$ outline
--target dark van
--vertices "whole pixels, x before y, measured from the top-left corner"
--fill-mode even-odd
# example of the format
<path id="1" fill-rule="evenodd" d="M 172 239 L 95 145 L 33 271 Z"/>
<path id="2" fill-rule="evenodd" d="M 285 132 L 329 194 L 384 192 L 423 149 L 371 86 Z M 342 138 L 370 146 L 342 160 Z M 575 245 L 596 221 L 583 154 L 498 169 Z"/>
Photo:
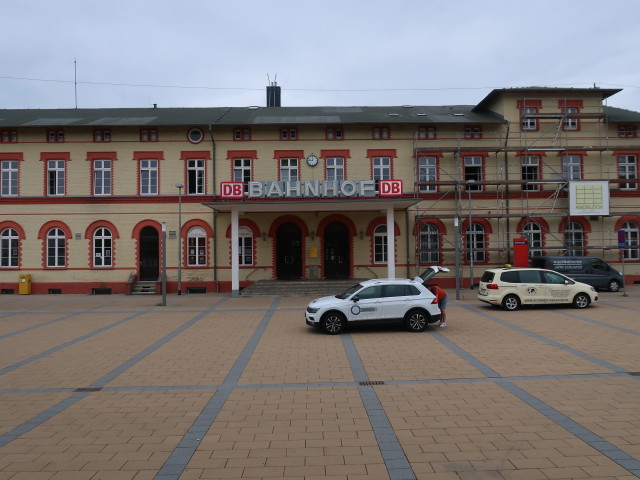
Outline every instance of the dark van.
<path id="1" fill-rule="evenodd" d="M 531 267 L 543 268 L 557 271 L 575 280 L 592 286 L 596 288 L 605 289 L 614 292 L 619 291 L 624 282 L 622 275 L 615 269 L 599 258 L 595 257 L 555 256 L 537 256 L 531 258 Z"/>

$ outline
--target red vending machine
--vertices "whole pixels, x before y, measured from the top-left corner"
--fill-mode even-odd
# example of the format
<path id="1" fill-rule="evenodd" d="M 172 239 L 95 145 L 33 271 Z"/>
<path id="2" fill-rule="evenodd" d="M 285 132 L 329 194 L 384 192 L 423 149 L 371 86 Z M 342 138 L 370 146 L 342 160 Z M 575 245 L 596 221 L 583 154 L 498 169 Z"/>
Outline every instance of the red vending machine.
<path id="1" fill-rule="evenodd" d="M 513 238 L 514 246 L 514 262 L 513 266 L 518 267 L 529 267 L 529 251 L 528 238 Z"/>

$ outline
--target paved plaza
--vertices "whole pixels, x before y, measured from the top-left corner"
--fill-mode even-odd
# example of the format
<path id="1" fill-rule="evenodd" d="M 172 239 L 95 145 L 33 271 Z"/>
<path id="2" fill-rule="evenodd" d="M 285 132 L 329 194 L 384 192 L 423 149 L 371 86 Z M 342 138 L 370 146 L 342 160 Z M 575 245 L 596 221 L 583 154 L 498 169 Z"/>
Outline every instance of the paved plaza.
<path id="1" fill-rule="evenodd" d="M 530 308 L 511 313 L 478 302 L 469 290 L 458 301 L 451 290 L 446 327 L 413 334 L 396 327 L 355 328 L 340 336 L 328 336 L 304 324 L 304 310 L 311 297 L 233 297 L 228 294 L 170 295 L 163 307 L 160 296 L 86 295 L 0 295 L 0 480 L 96 480 L 207 479 L 466 480 L 632 479 L 640 477 L 640 286 L 627 287 L 627 294 L 600 292 L 600 303 L 583 311 L 569 307 Z"/>

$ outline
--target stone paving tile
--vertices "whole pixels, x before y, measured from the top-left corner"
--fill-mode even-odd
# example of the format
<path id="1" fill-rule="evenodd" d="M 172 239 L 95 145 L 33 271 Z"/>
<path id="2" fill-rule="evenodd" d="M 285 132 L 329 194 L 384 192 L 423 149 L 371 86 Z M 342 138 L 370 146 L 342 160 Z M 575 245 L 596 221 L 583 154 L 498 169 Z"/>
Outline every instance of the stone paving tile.
<path id="1" fill-rule="evenodd" d="M 86 387 L 133 356 L 132 352 L 137 353 L 184 323 L 189 316 L 185 314 L 175 315 L 146 314 L 103 332 L 95 336 L 28 364 L 18 370 L 10 372 L 0 377 L 0 388 L 10 384 L 12 388 L 69 388 Z"/>
<path id="2" fill-rule="evenodd" d="M 113 472 L 128 471 L 131 479 L 139 469 L 159 469 L 212 395 L 212 391 L 175 391 L 113 392 L 101 391 L 88 396 L 0 449 L 0 469 L 1 473 L 14 472 L 75 472 L 91 471 L 99 474 L 98 478 L 110 479 Z M 49 447 L 58 447 L 53 452 Z"/>
<path id="3" fill-rule="evenodd" d="M 551 381 L 528 381 L 516 382 L 519 386 L 595 434 L 614 445 L 640 462 L 640 382 L 631 377 L 625 378 L 614 378 L 590 379 L 566 379 Z"/>
<path id="4" fill-rule="evenodd" d="M 187 329 L 179 333 L 176 337 L 141 360 L 108 384 L 110 387 L 168 385 L 213 385 L 222 383 L 258 324 L 258 314 L 248 315 L 243 312 L 216 312 L 207 314 Z M 197 314 L 193 313 L 180 313 L 176 328 L 182 322 Z M 231 323 L 234 328 L 228 328 Z"/>
<path id="5" fill-rule="evenodd" d="M 368 469 L 384 465 L 368 416 L 356 387 L 336 387 L 330 388 L 310 387 L 301 388 L 241 389 L 231 394 L 185 470 L 185 475 L 194 475 L 194 470 L 202 470 L 202 478 L 264 478 L 274 476 L 288 478 L 332 478 L 336 476 L 367 475 Z M 386 469 L 378 470 L 376 478 L 389 478 Z"/>
<path id="6" fill-rule="evenodd" d="M 60 316 L 44 315 L 37 317 L 29 323 L 43 326 L 0 339 L 0 368 L 5 368 L 15 363 L 39 354 L 44 351 L 53 348 L 114 323 L 119 319 L 112 314 L 101 314 L 93 313 L 74 316 L 64 321 L 64 329 L 56 321 L 47 325 L 43 324 Z M 28 326 L 19 324 L 14 321 L 12 326 L 14 332 L 24 330 Z M 5 324 L 4 319 L 0 323 Z"/>
<path id="7" fill-rule="evenodd" d="M 72 393 L 50 393 L 46 395 L 39 393 L 6 393 L 0 395 L 0 435 L 4 434 L 23 423 L 40 414 L 44 411 L 69 397 Z M 10 452 L 12 444 L 6 446 L 4 451 Z M 0 457 L 0 464 L 2 459 Z"/>
<path id="8" fill-rule="evenodd" d="M 594 473 L 600 470 L 614 476 L 628 474 L 628 472 L 516 397 L 493 383 L 380 386 L 374 387 L 414 470 L 425 474 L 453 472 L 486 473 L 489 478 L 595 478 Z M 554 432 L 556 438 L 553 443 L 544 443 L 540 432 Z M 574 463 L 570 468 L 563 462 L 568 457 Z M 564 476 L 570 469 L 573 473 L 569 476 Z"/>
<path id="9" fill-rule="evenodd" d="M 564 339 L 569 339 L 572 331 L 558 327 L 558 322 L 566 319 L 548 309 L 524 308 L 516 312 L 509 312 L 493 307 L 482 305 L 472 305 L 476 308 L 460 315 L 460 318 L 452 318 L 443 334 L 466 352 L 502 376 L 524 376 L 557 375 L 565 374 L 570 371 L 574 374 L 599 373 L 610 373 L 611 369 L 599 365 L 545 342 L 492 320 L 486 316 L 494 317 L 509 324 L 516 324 L 527 330 L 537 323 L 546 322 L 547 329 L 544 334 L 560 336 Z"/>
<path id="10" fill-rule="evenodd" d="M 239 384 L 268 384 L 330 382 L 353 382 L 354 378 L 342 344 L 341 336 L 332 336 L 326 335 L 305 324 L 302 312 L 283 310 L 273 315 L 240 380 Z"/>

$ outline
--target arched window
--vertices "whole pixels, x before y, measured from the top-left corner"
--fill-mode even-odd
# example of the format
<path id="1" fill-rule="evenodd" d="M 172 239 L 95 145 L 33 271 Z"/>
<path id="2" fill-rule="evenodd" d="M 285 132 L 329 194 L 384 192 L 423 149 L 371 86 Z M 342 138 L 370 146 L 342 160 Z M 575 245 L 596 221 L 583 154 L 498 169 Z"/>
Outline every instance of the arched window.
<path id="1" fill-rule="evenodd" d="M 531 256 L 538 256 L 543 255 L 543 249 L 542 251 L 543 241 L 543 234 L 541 226 L 539 224 L 534 222 L 530 222 L 524 226 L 523 230 L 523 234 L 529 241 L 529 252 Z"/>
<path id="2" fill-rule="evenodd" d="M 625 247 L 623 251 L 623 258 L 627 260 L 640 260 L 639 228 L 637 224 L 633 222 L 625 222 L 622 226 L 622 228 L 625 232 Z"/>
<path id="3" fill-rule="evenodd" d="M 18 267 L 19 239 L 18 233 L 13 228 L 5 228 L 0 234 L 0 268 L 13 268 Z"/>
<path id="4" fill-rule="evenodd" d="M 66 266 L 66 240 L 63 229 L 57 228 L 51 228 L 47 234 L 47 267 L 58 268 Z"/>
<path id="5" fill-rule="evenodd" d="M 569 222 L 565 229 L 565 243 L 568 256 L 584 256 L 584 233 L 582 225 L 577 222 Z"/>
<path id="6" fill-rule="evenodd" d="M 428 223 L 420 229 L 420 264 L 440 264 L 440 255 L 439 230 L 435 225 Z"/>
<path id="7" fill-rule="evenodd" d="M 187 262 L 188 266 L 198 267 L 207 266 L 207 250 L 206 245 L 207 239 L 205 230 L 201 227 L 197 226 L 189 229 L 187 236 L 188 251 L 187 254 Z"/>
<path id="8" fill-rule="evenodd" d="M 386 224 L 381 224 L 376 227 L 374 231 L 374 263 L 379 264 L 386 264 L 388 260 L 387 253 L 387 228 Z"/>
<path id="9" fill-rule="evenodd" d="M 238 230 L 238 236 L 239 248 L 238 252 L 239 258 L 239 266 L 246 266 L 253 265 L 253 235 L 251 229 L 245 226 L 241 226 Z"/>
<path id="10" fill-rule="evenodd" d="M 93 263 L 94 267 L 112 267 L 112 233 L 108 228 L 102 227 L 95 230 L 93 238 Z"/>
<path id="11" fill-rule="evenodd" d="M 469 264 L 472 259 L 474 263 L 481 263 L 486 261 L 486 251 L 485 253 L 486 244 L 485 231 L 482 225 L 478 223 L 472 223 L 470 227 L 467 228 L 466 233 L 466 243 L 467 247 L 466 254 L 466 260 Z"/>

